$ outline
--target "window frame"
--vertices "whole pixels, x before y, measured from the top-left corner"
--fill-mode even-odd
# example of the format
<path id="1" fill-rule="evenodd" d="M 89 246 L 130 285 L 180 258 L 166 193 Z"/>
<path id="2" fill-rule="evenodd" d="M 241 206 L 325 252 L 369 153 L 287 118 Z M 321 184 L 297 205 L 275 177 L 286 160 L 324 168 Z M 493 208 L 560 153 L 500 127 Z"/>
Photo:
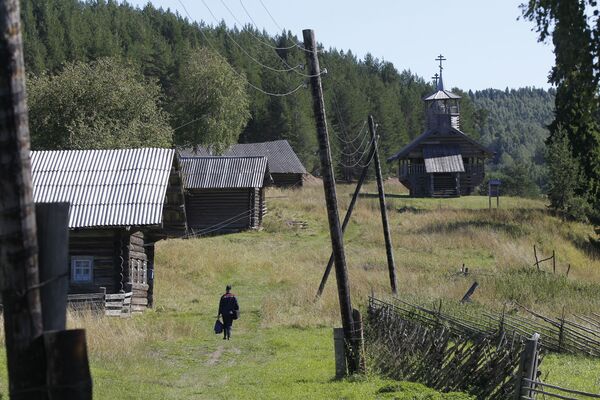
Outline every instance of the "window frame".
<path id="1" fill-rule="evenodd" d="M 71 256 L 71 266 L 70 277 L 71 283 L 76 284 L 89 284 L 94 282 L 94 256 Z M 76 263 L 79 261 L 85 261 L 89 263 L 90 272 L 89 277 L 90 275 L 90 280 L 77 280 L 75 272 L 76 272 Z"/>

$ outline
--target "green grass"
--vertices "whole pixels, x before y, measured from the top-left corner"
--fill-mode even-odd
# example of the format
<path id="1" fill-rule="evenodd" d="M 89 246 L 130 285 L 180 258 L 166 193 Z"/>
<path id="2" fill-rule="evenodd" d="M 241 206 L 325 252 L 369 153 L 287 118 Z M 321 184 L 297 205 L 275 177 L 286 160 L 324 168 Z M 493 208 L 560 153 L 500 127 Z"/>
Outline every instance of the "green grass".
<path id="1" fill-rule="evenodd" d="M 466 399 L 462 394 L 440 394 L 416 384 L 400 383 L 372 375 L 339 381 L 334 380 L 332 327 L 339 326 L 339 310 L 333 273 L 322 298 L 315 302 L 314 295 L 330 252 L 322 186 L 311 186 L 298 191 L 270 190 L 267 195 L 268 213 L 263 231 L 189 240 L 160 241 L 156 253 L 155 309 L 130 319 L 117 319 L 76 316 L 69 319 L 71 327 L 86 327 L 96 399 L 430 399 Z M 586 313 L 599 307 L 600 258 L 587 244 L 594 232 L 590 225 L 562 221 L 548 213 L 544 201 L 502 197 L 500 210 L 488 211 L 486 197 L 468 197 L 456 199 L 413 199 L 391 196 L 387 201 L 397 269 L 399 291 L 403 297 L 434 303 L 438 299 L 459 300 L 475 279 L 481 284 L 472 299 L 480 306 L 499 309 L 512 299 L 553 317 L 561 313 Z M 361 197 L 345 237 L 353 305 L 363 307 L 370 292 L 385 296 L 390 292 L 377 198 Z M 544 374 L 550 370 L 547 381 L 584 390 L 597 390 L 600 362 L 578 357 L 548 356 L 541 367 Z M 233 341 L 225 342 L 212 333 L 218 298 L 226 283 L 232 284 L 242 307 L 241 319 L 235 323 Z M 534 243 L 543 257 L 557 251 L 559 275 L 539 274 L 532 270 Z M 338 186 L 342 214 L 350 200 L 351 186 Z M 466 278 L 452 276 L 464 263 L 474 274 Z M 6 369 L 0 368 L 0 393 L 6 393 Z M 399 185 L 387 185 L 387 193 L 401 194 Z M 289 221 L 305 221 L 309 226 L 302 230 Z M 561 275 L 569 262 L 572 268 L 568 278 Z M 368 184 L 366 191 L 374 192 L 374 184 Z"/>

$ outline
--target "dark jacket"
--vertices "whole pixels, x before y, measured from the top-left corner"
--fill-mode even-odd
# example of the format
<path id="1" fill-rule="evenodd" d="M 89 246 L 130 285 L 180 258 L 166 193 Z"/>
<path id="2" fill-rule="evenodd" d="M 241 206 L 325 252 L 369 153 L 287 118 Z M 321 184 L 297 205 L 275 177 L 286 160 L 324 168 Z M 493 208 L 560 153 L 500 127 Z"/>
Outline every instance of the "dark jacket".
<path id="1" fill-rule="evenodd" d="M 233 293 L 225 293 L 220 300 L 218 313 L 224 317 L 222 318 L 232 318 L 235 310 L 239 310 L 237 299 Z"/>

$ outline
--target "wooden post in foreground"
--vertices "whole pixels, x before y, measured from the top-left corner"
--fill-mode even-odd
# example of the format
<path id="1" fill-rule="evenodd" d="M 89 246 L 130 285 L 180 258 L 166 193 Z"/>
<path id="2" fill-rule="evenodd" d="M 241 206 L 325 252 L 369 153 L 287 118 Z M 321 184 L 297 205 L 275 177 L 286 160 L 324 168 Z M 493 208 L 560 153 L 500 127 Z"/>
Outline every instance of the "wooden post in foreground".
<path id="1" fill-rule="evenodd" d="M 385 198 L 384 188 L 378 152 L 375 122 L 371 114 L 368 121 L 369 123 L 369 127 L 375 151 L 374 156 L 374 160 L 379 199 L 385 243 L 391 289 L 393 294 L 397 296 L 397 281 L 395 269 L 395 263 L 393 254 L 393 250 L 389 228 Z"/>
<path id="2" fill-rule="evenodd" d="M 40 281 L 45 283 L 41 288 L 41 299 L 43 314 L 43 331 L 57 331 L 66 329 L 66 318 L 68 283 L 69 279 L 68 274 L 68 246 L 69 240 L 68 233 L 69 203 L 39 203 L 35 205 L 36 213 L 37 232 L 39 248 L 39 269 Z"/>
<path id="3" fill-rule="evenodd" d="M 3 312 L 10 398 L 17 398 L 18 394 L 44 385 L 45 378 L 41 360 L 37 357 L 42 353 L 34 350 L 34 340 L 42 334 L 42 312 L 40 299 L 35 212 L 32 197 L 32 188 L 28 122 L 25 87 L 25 75 L 18 0 L 0 0 L 0 269 L 0 281 L 4 308 Z M 44 392 L 39 390 L 27 393 L 27 399 L 44 398 Z"/>
<path id="4" fill-rule="evenodd" d="M 349 283 L 343 241 L 343 237 L 340 225 L 337 203 L 335 180 L 332 165 L 321 80 L 321 74 L 319 62 L 317 55 L 317 47 L 314 33 L 311 29 L 303 30 L 304 45 L 309 71 L 313 101 L 313 110 L 315 115 L 318 138 L 321 169 L 324 187 L 333 253 L 341 315 L 342 324 L 344 331 L 344 336 L 349 348 L 347 353 L 349 374 L 358 371 L 359 361 L 357 357 L 362 353 L 358 347 L 360 343 L 353 334 L 353 322 Z"/>
<path id="5" fill-rule="evenodd" d="M 368 173 L 369 164 L 367 161 L 367 165 L 364 166 L 360 177 L 358 181 L 342 225 L 342 234 L 344 233 L 352 214 L 355 205 L 360 191 Z M 334 256 L 332 252 L 329 259 L 320 284 L 315 298 L 319 298 L 322 294 L 324 290 L 329 275 L 334 262 Z M 370 148 L 367 158 L 369 161 L 373 156 L 375 149 L 372 144 Z"/>
<path id="6" fill-rule="evenodd" d="M 528 398 L 533 398 L 536 393 L 529 389 L 535 388 L 533 384 L 527 380 L 533 381 L 536 379 L 538 362 L 538 341 L 540 336 L 538 333 L 534 333 L 531 338 L 527 340 L 525 347 L 521 355 L 520 367 L 515 380 L 514 400 L 519 400 L 523 397 Z"/>

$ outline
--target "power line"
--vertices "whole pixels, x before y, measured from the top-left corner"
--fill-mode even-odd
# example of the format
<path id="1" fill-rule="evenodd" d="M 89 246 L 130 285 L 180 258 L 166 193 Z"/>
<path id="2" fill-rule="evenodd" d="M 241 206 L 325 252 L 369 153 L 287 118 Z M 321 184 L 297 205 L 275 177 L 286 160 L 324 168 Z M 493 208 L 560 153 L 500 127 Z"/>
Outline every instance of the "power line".
<path id="1" fill-rule="evenodd" d="M 266 95 L 277 97 L 284 97 L 293 94 L 302 88 L 307 86 L 304 82 L 295 88 L 287 92 L 283 93 L 277 93 L 269 92 L 251 83 L 244 75 L 240 73 L 218 52 L 209 39 L 201 27 L 200 26 L 199 30 L 201 34 L 209 46 L 226 64 L 235 74 L 246 82 L 249 86 L 258 91 Z M 190 20 L 190 22 L 194 20 L 183 3 L 182 0 L 178 0 L 179 3 Z"/>
<path id="2" fill-rule="evenodd" d="M 263 8 L 280 31 L 283 32 L 284 30 L 278 23 L 271 13 L 262 0 L 259 0 Z M 315 52 L 317 53 L 322 52 L 317 49 L 313 50 L 309 50 L 307 49 L 302 45 L 294 41 L 297 47 L 301 49 L 306 52 Z M 241 3 L 242 0 L 240 0 Z"/>
<path id="3" fill-rule="evenodd" d="M 246 56 L 256 63 L 265 68 L 275 72 L 293 72 L 301 76 L 309 78 L 317 76 L 308 74 L 298 71 L 300 69 L 304 69 L 304 65 L 301 64 L 294 66 L 289 65 L 286 60 L 279 56 L 276 51 L 279 50 L 286 50 L 298 47 L 297 43 L 289 47 L 280 47 L 274 46 L 269 43 L 264 41 L 247 28 L 246 31 L 260 43 L 274 50 L 276 57 L 286 68 L 282 69 L 278 69 L 264 64 L 249 53 L 225 30 L 226 35 L 239 47 Z M 223 0 L 220 0 L 221 3 L 238 24 L 243 28 L 245 26 L 236 16 Z M 259 31 L 258 27 L 244 5 L 240 0 L 242 6 L 257 31 Z M 216 16 L 208 7 L 206 3 L 202 0 L 203 3 L 207 8 L 215 20 L 217 20 Z M 326 74 L 326 69 L 324 69 L 323 74 Z"/>
<path id="4" fill-rule="evenodd" d="M 264 45 L 274 50 L 290 50 L 298 47 L 298 44 L 294 42 L 291 46 L 282 47 L 274 46 L 268 42 L 263 40 L 253 33 L 247 30 L 251 35 L 255 37 L 256 40 L 260 42 Z M 239 1 L 244 11 L 257 31 L 261 31 L 256 23 L 253 18 L 248 11 L 244 4 L 242 0 Z M 229 7 L 225 4 L 224 0 L 221 0 L 221 2 L 229 12 L 236 21 L 241 25 L 243 25 L 235 15 L 231 11 Z"/>
<path id="5" fill-rule="evenodd" d="M 245 55 L 254 62 L 260 66 L 271 71 L 276 72 L 288 72 L 293 71 L 300 67 L 298 66 L 292 67 L 288 65 L 286 68 L 282 69 L 272 67 L 264 64 L 260 61 L 254 57 L 242 46 L 230 35 L 227 27 L 224 31 L 226 35 Z M 200 0 L 204 5 L 212 16 L 214 20 L 218 23 L 218 19 L 216 16 L 204 0 Z"/>

